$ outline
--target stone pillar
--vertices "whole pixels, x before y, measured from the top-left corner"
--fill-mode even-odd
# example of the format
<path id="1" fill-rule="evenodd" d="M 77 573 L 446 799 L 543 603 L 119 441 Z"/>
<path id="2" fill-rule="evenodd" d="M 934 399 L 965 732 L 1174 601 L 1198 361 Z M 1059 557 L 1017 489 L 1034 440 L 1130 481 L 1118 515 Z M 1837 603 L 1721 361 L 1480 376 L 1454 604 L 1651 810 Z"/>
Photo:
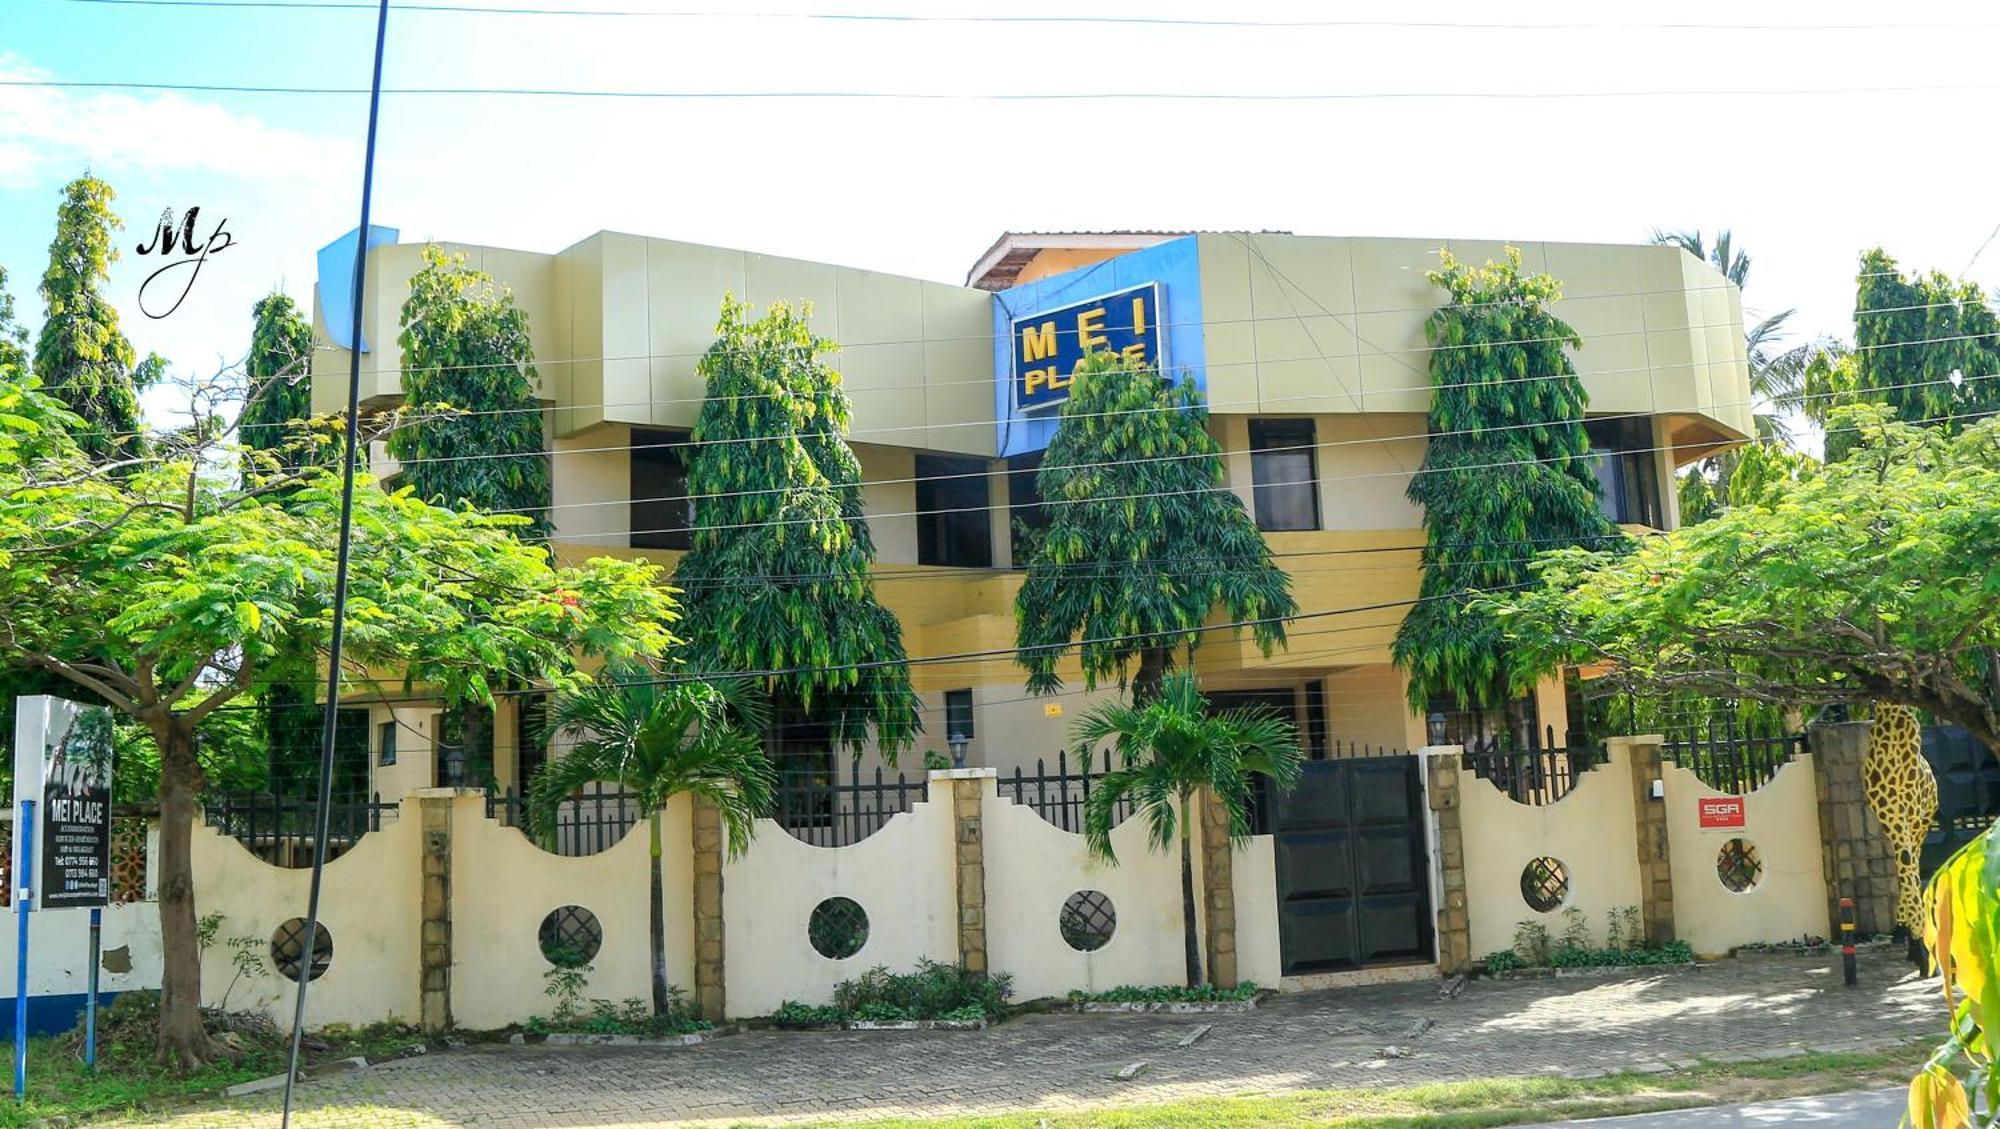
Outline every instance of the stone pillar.
<path id="1" fill-rule="evenodd" d="M 954 869 L 956 884 L 958 961 L 969 972 L 986 973 L 989 967 L 987 942 L 984 855 L 983 804 L 986 796 L 996 793 L 997 770 L 992 768 L 972 768 L 936 771 L 929 774 L 930 800 L 948 799 L 952 806 Z"/>
<path id="2" fill-rule="evenodd" d="M 415 793 L 420 816 L 422 863 L 421 875 L 419 953 L 420 965 L 420 1025 L 426 1033 L 445 1031 L 452 1025 L 451 998 L 452 937 L 451 914 L 451 884 L 453 807 L 456 789 L 426 789 Z"/>
<path id="3" fill-rule="evenodd" d="M 1456 745 L 1422 749 L 1427 801 L 1435 819 L 1437 856 L 1440 875 L 1440 904 L 1437 910 L 1436 950 L 1440 970 L 1449 976 L 1469 972 L 1472 962 L 1461 815 L 1461 750 Z"/>
<path id="4" fill-rule="evenodd" d="M 1233 892 L 1233 848 L 1230 838 L 1229 808 L 1207 789 L 1203 789 L 1199 800 L 1202 898 L 1209 981 L 1221 988 L 1236 987 L 1239 977 Z"/>
<path id="5" fill-rule="evenodd" d="M 1823 854 L 1823 870 L 1829 897 L 1829 921 L 1837 927 L 1839 898 L 1854 898 L 1857 930 L 1862 936 L 1894 932 L 1897 889 L 1895 852 L 1883 827 L 1866 802 L 1863 765 L 1872 724 L 1865 722 L 1813 725 L 1808 732 L 1808 743 L 1814 771 Z"/>
<path id="6" fill-rule="evenodd" d="M 1628 759 L 1634 803 L 1637 856 L 1640 880 L 1640 914 L 1646 941 L 1656 946 L 1676 940 L 1673 878 L 1670 860 L 1667 806 L 1663 798 L 1654 798 L 1653 782 L 1663 780 L 1663 736 L 1649 735 L 1627 738 L 1612 738 L 1607 743 L 1614 760 L 1621 748 Z"/>
<path id="7" fill-rule="evenodd" d="M 704 1019 L 720 1024 L 726 1018 L 726 979 L 722 865 L 726 843 L 719 810 L 710 800 L 695 796 L 692 812 L 694 875 L 693 909 L 695 954 L 695 1001 Z"/>

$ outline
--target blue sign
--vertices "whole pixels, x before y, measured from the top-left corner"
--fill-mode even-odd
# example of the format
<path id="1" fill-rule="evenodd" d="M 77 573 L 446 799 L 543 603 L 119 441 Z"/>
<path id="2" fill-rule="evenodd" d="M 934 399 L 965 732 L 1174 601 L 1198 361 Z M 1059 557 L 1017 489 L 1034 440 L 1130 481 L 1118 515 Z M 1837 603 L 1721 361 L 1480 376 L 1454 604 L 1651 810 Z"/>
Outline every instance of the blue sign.
<path id="1" fill-rule="evenodd" d="M 1166 361 L 1162 349 L 1160 287 L 1154 282 L 1012 320 L 1013 343 L 1013 399 L 1016 410 L 1027 411 L 1052 407 L 1067 400 L 1075 369 L 1091 351 L 1110 351 L 1153 368 L 1164 368 Z"/>

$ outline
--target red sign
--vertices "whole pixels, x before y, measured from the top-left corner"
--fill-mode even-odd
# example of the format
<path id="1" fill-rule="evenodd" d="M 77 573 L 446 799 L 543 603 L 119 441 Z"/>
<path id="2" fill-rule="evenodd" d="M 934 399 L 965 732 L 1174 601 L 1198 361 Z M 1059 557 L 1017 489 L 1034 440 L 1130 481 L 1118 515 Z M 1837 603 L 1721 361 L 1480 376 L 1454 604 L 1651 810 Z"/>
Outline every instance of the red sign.
<path id="1" fill-rule="evenodd" d="M 1713 797 L 1700 799 L 1698 803 L 1699 828 L 1707 830 L 1741 829 L 1745 827 L 1745 804 L 1741 797 Z"/>

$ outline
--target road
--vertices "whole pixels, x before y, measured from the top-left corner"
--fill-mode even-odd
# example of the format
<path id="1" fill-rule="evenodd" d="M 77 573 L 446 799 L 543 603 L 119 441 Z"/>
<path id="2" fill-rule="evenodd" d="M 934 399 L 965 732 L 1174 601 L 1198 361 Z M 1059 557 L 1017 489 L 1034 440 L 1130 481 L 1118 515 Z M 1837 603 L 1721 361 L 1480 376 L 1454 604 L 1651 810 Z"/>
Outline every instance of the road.
<path id="1" fill-rule="evenodd" d="M 1815 1129 L 1895 1129 L 1905 1110 L 1906 1090 L 1897 1088 L 1887 1090 L 1852 1092 L 1760 1103 L 1684 1110 L 1562 1123 L 1558 1126 L 1539 1126 L 1532 1129 L 1573 1129 L 1584 1126 L 1606 1129 L 1761 1129 L 1765 1127 L 1811 1126 Z"/>

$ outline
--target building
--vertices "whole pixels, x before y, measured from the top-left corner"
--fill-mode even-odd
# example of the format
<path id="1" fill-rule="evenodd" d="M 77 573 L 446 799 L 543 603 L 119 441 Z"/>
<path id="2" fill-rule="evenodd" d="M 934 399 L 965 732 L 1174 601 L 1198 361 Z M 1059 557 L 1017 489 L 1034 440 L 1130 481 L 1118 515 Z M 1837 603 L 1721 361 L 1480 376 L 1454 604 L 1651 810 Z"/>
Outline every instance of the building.
<path id="1" fill-rule="evenodd" d="M 509 288 L 529 315 L 553 453 L 554 537 L 559 555 L 635 552 L 671 564 L 687 537 L 683 444 L 704 392 L 695 372 L 726 291 L 760 306 L 777 299 L 810 301 L 816 329 L 838 342 L 877 555 L 877 596 L 900 617 L 911 658 L 1007 649 L 1014 641 L 1013 519 L 1033 518 L 1033 472 L 1053 430 L 1063 373 L 1049 329 L 1141 348 L 1205 386 L 1229 477 L 1290 573 L 1301 610 L 1366 609 L 1298 629 L 1289 648 L 1265 659 L 1250 641 L 1217 632 L 1199 650 L 1196 664 L 1210 693 L 1291 709 L 1319 755 L 1347 743 L 1410 750 L 1426 743 L 1427 718 L 1409 709 L 1388 651 L 1402 612 L 1393 604 L 1417 594 L 1421 517 L 1404 493 L 1424 454 L 1429 381 L 1423 323 L 1441 299 L 1425 278 L 1441 246 L 1472 263 L 1503 255 L 1504 243 L 1230 233 L 1006 234 L 980 258 L 963 286 L 631 234 L 600 232 L 556 253 L 452 245 Z M 1558 311 L 1585 339 L 1574 359 L 1588 394 L 1607 512 L 1627 527 L 1674 528 L 1673 470 L 1752 431 L 1739 292 L 1713 269 L 1674 247 L 1517 242 L 1527 269 L 1554 273 L 1565 285 Z M 1054 756 L 1089 694 L 1030 698 L 1011 658 L 913 667 L 926 727 L 909 768 L 962 734 L 969 763 L 1011 768 Z M 461 776 L 437 706 L 400 702 L 370 706 L 372 786 L 386 797 Z M 338 347 L 314 356 L 314 410 L 339 411 L 346 381 L 350 235 L 324 251 L 315 330 Z M 422 248 L 380 228 L 370 234 L 363 342 L 390 342 Z M 492 720 L 493 777 L 513 788 L 547 752 L 525 741 L 512 703 Z M 402 392 L 394 349 L 363 354 L 363 403 L 393 405 Z M 1565 729 L 1563 691 L 1553 682 L 1535 696 L 1536 724 Z M 396 464 L 376 450 L 375 473 L 393 477 Z"/>

